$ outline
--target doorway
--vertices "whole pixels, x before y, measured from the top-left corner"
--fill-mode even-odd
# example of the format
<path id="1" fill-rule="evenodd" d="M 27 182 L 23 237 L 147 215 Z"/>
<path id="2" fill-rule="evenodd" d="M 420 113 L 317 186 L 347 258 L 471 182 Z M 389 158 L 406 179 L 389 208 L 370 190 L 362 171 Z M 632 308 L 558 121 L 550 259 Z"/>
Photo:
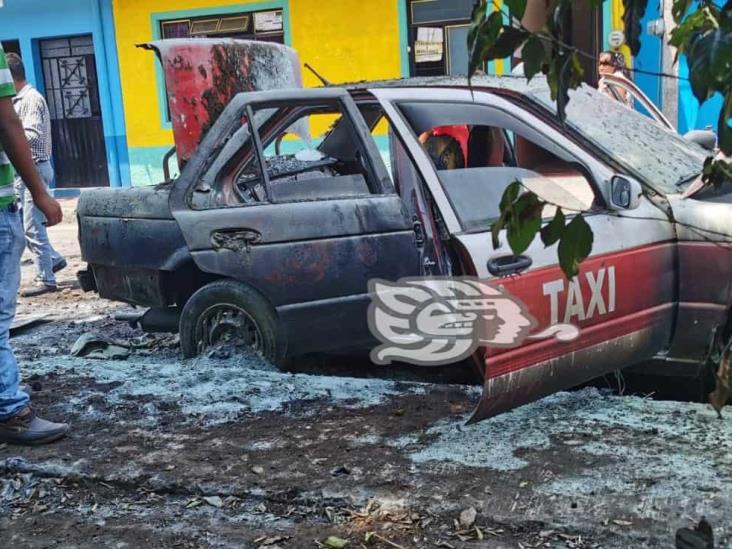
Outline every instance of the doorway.
<path id="1" fill-rule="evenodd" d="M 16 53 L 14 54 L 20 55 L 20 45 L 18 40 L 3 40 L 1 43 L 5 54 L 12 53 Z"/>
<path id="2" fill-rule="evenodd" d="M 109 175 L 100 103 L 93 41 L 91 34 L 64 38 L 41 40 L 39 43 L 46 97 L 50 111 L 53 143 L 53 153 L 57 188 L 109 186 Z"/>

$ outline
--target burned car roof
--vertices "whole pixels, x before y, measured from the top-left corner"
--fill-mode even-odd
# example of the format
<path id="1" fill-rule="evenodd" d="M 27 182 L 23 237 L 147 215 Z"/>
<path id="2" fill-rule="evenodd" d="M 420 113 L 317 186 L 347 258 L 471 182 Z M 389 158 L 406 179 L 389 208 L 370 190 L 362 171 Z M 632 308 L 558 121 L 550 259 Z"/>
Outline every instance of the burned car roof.
<path id="1" fill-rule="evenodd" d="M 589 143 L 608 161 L 623 167 L 645 182 L 661 195 L 679 193 L 701 173 L 704 161 L 711 153 L 701 147 L 668 130 L 644 115 L 614 100 L 586 83 L 570 92 L 570 101 L 567 106 L 565 127 Z M 551 99 L 550 90 L 545 78 L 537 77 L 528 82 L 524 76 L 492 76 L 480 75 L 469 80 L 464 77 L 422 77 L 343 84 L 342 86 L 350 91 L 391 88 L 468 88 L 495 93 L 538 107 L 551 116 L 556 118 L 556 102 Z"/>
<path id="2" fill-rule="evenodd" d="M 342 87 L 352 90 L 379 88 L 438 87 L 470 87 L 513 91 L 521 93 L 525 93 L 534 88 L 547 88 L 546 80 L 541 77 L 534 78 L 529 83 L 524 76 L 515 76 L 509 75 L 499 76 L 482 75 L 471 78 L 469 82 L 468 77 L 450 76 L 428 77 L 415 77 L 369 81 L 363 81 L 338 84 L 337 87 Z"/>

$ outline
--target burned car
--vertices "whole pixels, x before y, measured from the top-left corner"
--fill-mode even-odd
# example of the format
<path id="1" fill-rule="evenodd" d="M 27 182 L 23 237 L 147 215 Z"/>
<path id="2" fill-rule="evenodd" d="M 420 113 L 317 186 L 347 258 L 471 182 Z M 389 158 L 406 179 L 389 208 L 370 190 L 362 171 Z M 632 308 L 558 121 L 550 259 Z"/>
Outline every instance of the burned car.
<path id="1" fill-rule="evenodd" d="M 672 367 L 696 373 L 712 349 L 712 334 L 727 339 L 732 301 L 732 253 L 727 245 L 732 221 L 732 196 L 723 190 L 687 196 L 683 192 L 699 177 L 706 155 L 705 150 L 586 86 L 572 93 L 565 126 L 559 123 L 544 82 L 481 77 L 469 84 L 463 79 L 412 79 L 337 87 L 252 91 L 234 95 L 186 161 L 178 179 L 153 187 L 83 192 L 78 205 L 79 238 L 88 270 L 79 274 L 83 287 L 104 297 L 150 309 L 140 321 L 144 328 L 179 331 L 183 354 L 189 358 L 231 334 L 275 362 L 307 353 L 372 348 L 376 342 L 367 325 L 371 279 L 394 281 L 406 277 L 474 277 L 521 300 L 540 331 L 562 323 L 579 327 L 578 338 L 528 338 L 518 347 L 480 349 L 473 355 L 484 379 L 484 395 L 475 418 L 487 417 L 625 366 L 659 358 Z M 560 269 L 555 245 L 547 248 L 537 238 L 519 258 L 505 246 L 494 250 L 489 232 L 505 188 L 516 180 L 533 182 L 532 191 L 568 196 L 582 210 L 595 235 L 592 253 L 575 279 L 567 280 Z"/>

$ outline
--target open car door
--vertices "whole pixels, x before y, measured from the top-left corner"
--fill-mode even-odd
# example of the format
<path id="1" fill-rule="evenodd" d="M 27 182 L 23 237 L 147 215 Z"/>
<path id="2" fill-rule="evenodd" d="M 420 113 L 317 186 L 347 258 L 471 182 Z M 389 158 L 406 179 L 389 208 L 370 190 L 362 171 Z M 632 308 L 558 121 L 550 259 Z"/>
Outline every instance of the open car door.
<path id="1" fill-rule="evenodd" d="M 650 117 L 663 127 L 675 133 L 676 129 L 673 125 L 658 107 L 647 97 L 635 83 L 621 75 L 615 74 L 608 74 L 602 76 L 602 81 L 609 91 L 612 96 L 617 100 L 622 102 L 625 95 L 629 95 L 634 101 L 634 106 L 642 113 Z"/>
<path id="2" fill-rule="evenodd" d="M 479 352 L 484 365 L 484 393 L 473 419 L 484 419 L 562 389 L 566 389 L 613 370 L 648 359 L 669 345 L 674 310 L 674 248 L 672 227 L 644 197 L 620 217 L 610 207 L 612 172 L 553 126 L 502 97 L 478 90 L 448 89 L 373 90 L 404 139 L 423 174 L 450 234 L 450 243 L 462 262 L 462 270 L 455 275 L 472 276 L 513 298 L 533 325 L 530 334 L 508 346 L 482 348 Z M 567 281 L 558 264 L 556 245 L 546 247 L 537 236 L 522 255 L 515 258 L 507 244 L 505 230 L 499 235 L 502 246 L 494 250 L 489 227 L 499 214 L 499 203 L 507 186 L 517 180 L 539 182 L 531 189 L 541 193 L 541 181 L 551 180 L 551 186 L 561 188 L 574 197 L 594 233 L 593 250 L 577 277 Z M 468 128 L 465 165 L 446 169 L 439 158 L 430 158 L 420 142 L 440 128 Z M 511 148 L 510 154 L 474 146 L 473 134 L 478 128 L 482 137 L 493 134 L 492 146 Z M 508 325 L 513 320 L 498 317 L 496 322 Z"/>

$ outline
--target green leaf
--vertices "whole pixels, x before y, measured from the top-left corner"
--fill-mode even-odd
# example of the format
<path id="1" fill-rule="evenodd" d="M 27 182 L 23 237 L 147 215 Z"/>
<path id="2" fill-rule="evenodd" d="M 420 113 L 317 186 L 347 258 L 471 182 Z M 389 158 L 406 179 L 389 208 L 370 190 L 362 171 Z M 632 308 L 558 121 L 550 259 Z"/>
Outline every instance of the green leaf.
<path id="1" fill-rule="evenodd" d="M 681 23 L 672 30 L 669 43 L 677 48 L 676 60 L 681 53 L 684 53 L 694 40 L 697 35 L 713 29 L 717 25 L 716 21 L 712 18 L 707 10 L 697 10 L 691 14 Z"/>
<path id="2" fill-rule="evenodd" d="M 503 212 L 518 199 L 522 186 L 520 182 L 517 180 L 507 186 L 502 196 L 499 206 L 501 212 Z"/>
<path id="3" fill-rule="evenodd" d="M 480 0 L 475 3 L 471 16 L 471 26 L 468 35 L 468 51 L 472 52 L 476 37 L 486 18 L 486 4 L 485 0 Z"/>
<path id="4" fill-rule="evenodd" d="M 559 242 L 558 253 L 559 263 L 562 270 L 567 278 L 571 279 L 579 273 L 579 265 L 591 254 L 594 236 L 590 227 L 582 215 L 576 215 L 569 224 L 567 224 Z"/>
<path id="5" fill-rule="evenodd" d="M 688 11 L 692 4 L 693 0 L 674 0 L 672 11 L 672 15 L 676 23 L 680 22 L 684 17 Z"/>
<path id="6" fill-rule="evenodd" d="M 720 150 L 727 155 L 732 155 L 732 126 L 729 125 L 732 123 L 732 90 L 728 90 L 724 98 L 723 107 L 720 113 L 720 116 L 718 124 L 718 142 Z"/>
<path id="7" fill-rule="evenodd" d="M 520 196 L 515 203 L 513 209 L 513 215 L 509 218 L 507 226 L 507 239 L 513 254 L 517 256 L 523 253 L 529 246 L 534 239 L 540 228 L 541 224 L 541 213 L 543 209 L 544 203 L 540 201 L 534 193 L 528 192 Z"/>
<path id="8" fill-rule="evenodd" d="M 496 59 L 502 59 L 513 55 L 524 43 L 530 34 L 523 30 L 510 26 L 502 26 L 498 36 L 494 44 L 482 52 L 482 61 L 484 62 Z"/>
<path id="9" fill-rule="evenodd" d="M 626 37 L 626 42 L 632 54 L 636 55 L 640 52 L 641 46 L 640 40 L 643 28 L 641 23 L 646 11 L 648 0 L 623 0 L 624 10 L 623 16 L 624 30 Z"/>
<path id="10" fill-rule="evenodd" d="M 542 241 L 546 247 L 548 247 L 556 243 L 561 237 L 565 228 L 565 216 L 560 207 L 558 208 L 552 221 L 543 227 L 540 233 Z"/>
<path id="11" fill-rule="evenodd" d="M 470 53 L 469 72 L 469 76 L 472 76 L 478 68 L 482 67 L 485 63 L 486 58 L 485 54 L 496 42 L 503 26 L 502 13 L 495 11 L 483 21 L 474 33 L 470 32 L 468 38 L 468 46 Z"/>
<path id="12" fill-rule="evenodd" d="M 471 14 L 471 24 L 474 26 L 478 26 L 485 20 L 487 12 L 487 7 L 486 0 L 476 0 L 473 7 Z"/>
<path id="13" fill-rule="evenodd" d="M 545 62 L 545 58 L 546 52 L 541 39 L 536 35 L 531 35 L 523 45 L 521 57 L 524 65 L 524 74 L 529 82 L 536 74 L 540 73 Z"/>
<path id="14" fill-rule="evenodd" d="M 524 16 L 527 4 L 527 0 L 505 0 L 505 4 L 508 6 L 510 15 L 520 21 Z"/>
<path id="15" fill-rule="evenodd" d="M 726 182 L 732 181 L 732 164 L 720 159 L 715 159 L 712 157 L 708 157 L 705 161 L 702 175 L 704 183 L 709 186 L 713 186 L 717 188 L 721 185 Z"/>
<path id="16" fill-rule="evenodd" d="M 549 68 L 547 76 L 547 81 L 549 85 L 552 99 L 557 102 L 557 115 L 561 123 L 564 123 L 567 103 L 569 103 L 569 90 L 576 88 L 581 85 L 583 81 L 584 71 L 578 55 L 576 52 L 569 53 L 565 51 L 552 58 L 549 64 Z"/>
<path id="17" fill-rule="evenodd" d="M 500 233 L 504 228 L 508 220 L 509 215 L 504 212 L 498 220 L 491 224 L 491 229 L 492 243 L 493 249 L 497 249 L 501 247 L 500 237 Z"/>
<path id="18" fill-rule="evenodd" d="M 346 540 L 335 536 L 329 536 L 323 543 L 324 546 L 329 549 L 342 549 L 346 547 L 350 543 Z"/>
<path id="19" fill-rule="evenodd" d="M 502 196 L 499 206 L 501 216 L 498 220 L 491 224 L 492 244 L 494 249 L 498 249 L 501 245 L 499 237 L 500 233 L 506 226 L 514 214 L 514 204 L 518 198 L 522 188 L 521 183 L 517 180 L 507 186 Z"/>
<path id="20" fill-rule="evenodd" d="M 689 78 L 693 93 L 700 102 L 705 101 L 718 90 L 727 88 L 732 72 L 732 31 L 720 28 L 716 28 L 701 34 L 697 33 L 689 39 L 691 43 L 687 50 L 687 59 L 689 67 Z"/>

